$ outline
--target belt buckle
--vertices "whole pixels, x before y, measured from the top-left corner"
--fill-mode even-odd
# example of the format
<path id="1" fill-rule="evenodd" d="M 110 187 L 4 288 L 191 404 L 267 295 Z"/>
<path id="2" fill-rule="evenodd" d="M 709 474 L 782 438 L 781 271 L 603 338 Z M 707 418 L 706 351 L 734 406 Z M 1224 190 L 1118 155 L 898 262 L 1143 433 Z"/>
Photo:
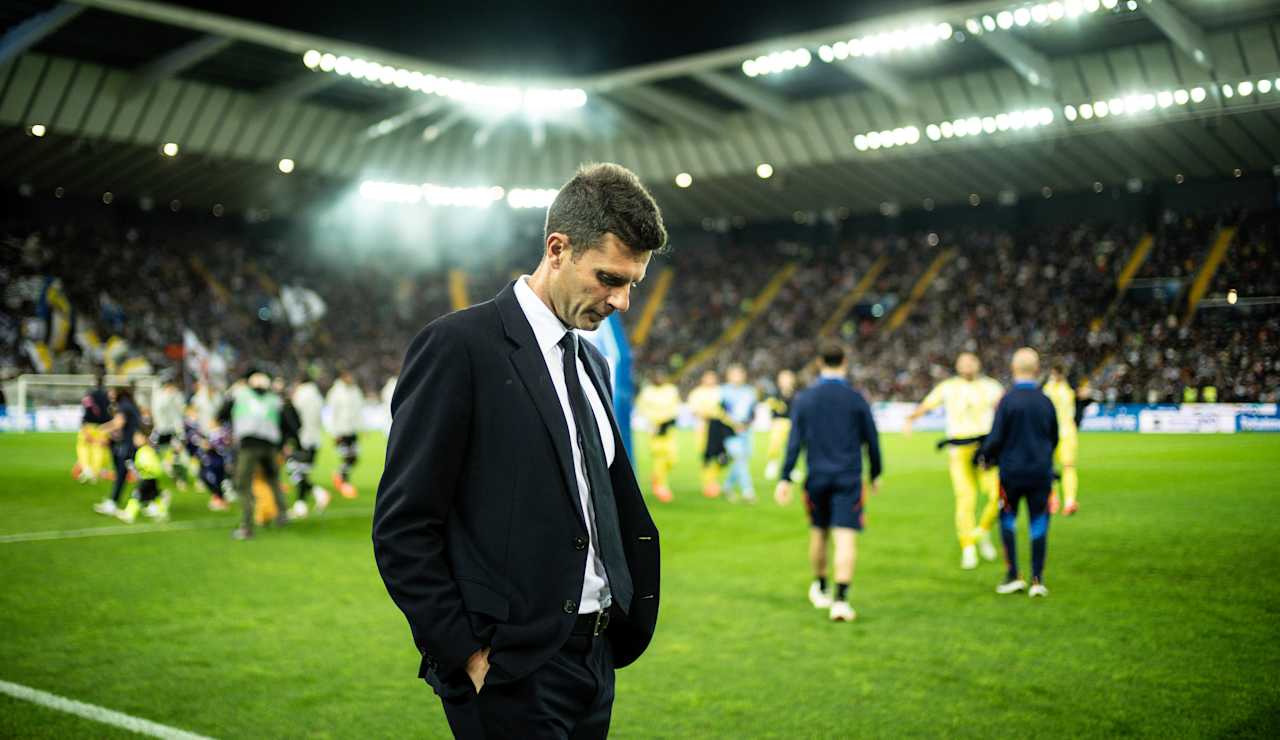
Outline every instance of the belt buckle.
<path id="1" fill-rule="evenodd" d="M 599 637 L 607 627 L 610 620 L 608 612 L 603 609 L 597 612 L 592 631 L 592 637 Z"/>

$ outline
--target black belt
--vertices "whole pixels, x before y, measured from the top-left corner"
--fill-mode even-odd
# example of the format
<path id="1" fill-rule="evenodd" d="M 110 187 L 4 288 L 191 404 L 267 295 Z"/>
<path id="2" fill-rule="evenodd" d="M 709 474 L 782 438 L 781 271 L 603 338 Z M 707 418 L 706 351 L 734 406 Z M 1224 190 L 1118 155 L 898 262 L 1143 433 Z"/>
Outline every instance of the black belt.
<path id="1" fill-rule="evenodd" d="M 597 637 L 601 635 L 607 630 L 610 620 L 610 614 L 607 609 L 602 611 L 578 614 L 570 635 L 578 636 Z"/>

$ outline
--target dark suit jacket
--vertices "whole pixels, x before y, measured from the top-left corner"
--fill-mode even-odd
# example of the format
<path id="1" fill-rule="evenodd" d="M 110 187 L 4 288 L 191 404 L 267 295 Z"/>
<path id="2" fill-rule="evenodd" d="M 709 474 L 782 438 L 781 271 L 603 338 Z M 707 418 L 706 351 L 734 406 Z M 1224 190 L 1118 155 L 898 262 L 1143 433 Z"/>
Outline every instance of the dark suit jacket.
<path id="1" fill-rule="evenodd" d="M 567 426 L 542 354 L 510 284 L 494 299 L 431 322 L 411 343 L 392 400 L 393 421 L 372 523 L 375 558 L 388 592 L 405 615 L 423 659 L 419 674 L 444 697 L 470 690 L 463 668 L 468 656 L 485 646 L 491 646 L 489 682 L 502 683 L 520 678 L 543 664 L 565 643 L 576 618 L 584 580 L 587 534 L 573 469 Z M 613 620 L 607 632 L 618 668 L 630 664 L 645 650 L 655 629 L 659 597 L 659 541 L 613 417 L 608 366 L 598 351 L 587 342 L 588 371 L 609 412 L 617 453 L 610 470 L 627 560 L 636 590 L 629 614 Z"/>

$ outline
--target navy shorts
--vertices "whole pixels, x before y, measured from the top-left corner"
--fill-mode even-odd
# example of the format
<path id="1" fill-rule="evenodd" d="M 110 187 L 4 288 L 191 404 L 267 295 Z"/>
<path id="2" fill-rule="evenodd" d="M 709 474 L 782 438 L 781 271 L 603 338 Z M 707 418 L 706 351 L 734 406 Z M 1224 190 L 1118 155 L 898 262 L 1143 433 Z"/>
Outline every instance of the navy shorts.
<path id="1" fill-rule="evenodd" d="M 824 529 L 839 527 L 862 531 L 864 522 L 863 515 L 862 484 L 860 478 L 852 478 L 848 476 L 829 476 L 815 475 L 811 473 L 805 482 L 806 504 L 812 527 Z"/>

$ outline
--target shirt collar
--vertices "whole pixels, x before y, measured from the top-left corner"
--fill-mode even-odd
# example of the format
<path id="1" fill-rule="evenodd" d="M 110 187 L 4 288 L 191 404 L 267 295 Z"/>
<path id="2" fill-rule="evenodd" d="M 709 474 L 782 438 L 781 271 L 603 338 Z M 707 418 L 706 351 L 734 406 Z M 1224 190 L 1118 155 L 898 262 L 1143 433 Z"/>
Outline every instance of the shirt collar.
<path id="1" fill-rule="evenodd" d="M 1031 380 L 1024 380 L 1022 381 L 1016 381 L 1014 384 L 1015 387 L 1022 388 L 1034 388 L 1038 387 L 1038 382 Z"/>
<path id="2" fill-rule="evenodd" d="M 529 275 L 523 275 L 515 281 L 514 292 L 520 307 L 531 327 L 540 350 L 544 355 L 561 341 L 568 329 L 543 301 L 537 297 L 528 284 Z"/>

